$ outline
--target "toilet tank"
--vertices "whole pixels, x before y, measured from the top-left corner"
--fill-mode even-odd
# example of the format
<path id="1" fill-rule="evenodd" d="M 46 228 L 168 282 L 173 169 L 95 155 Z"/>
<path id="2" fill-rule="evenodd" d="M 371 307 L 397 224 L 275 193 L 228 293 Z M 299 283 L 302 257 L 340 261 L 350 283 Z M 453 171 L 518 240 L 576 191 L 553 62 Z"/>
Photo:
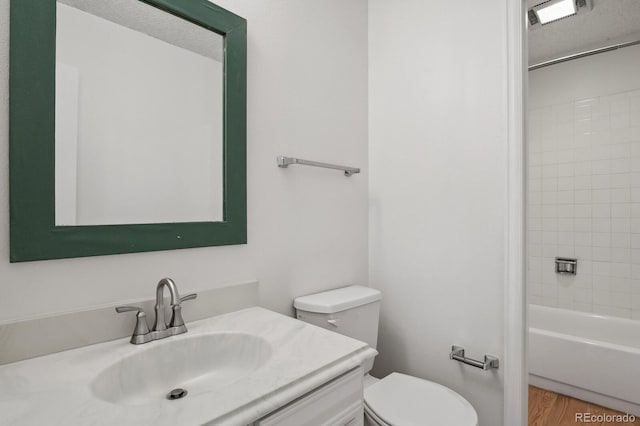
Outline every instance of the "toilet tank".
<path id="1" fill-rule="evenodd" d="M 298 319 L 367 343 L 371 347 L 375 349 L 377 345 L 379 315 L 381 296 L 380 291 L 367 287 L 356 285 L 300 297 L 294 299 L 294 305 Z M 373 359 L 364 366 L 365 374 L 369 372 L 373 364 Z"/>

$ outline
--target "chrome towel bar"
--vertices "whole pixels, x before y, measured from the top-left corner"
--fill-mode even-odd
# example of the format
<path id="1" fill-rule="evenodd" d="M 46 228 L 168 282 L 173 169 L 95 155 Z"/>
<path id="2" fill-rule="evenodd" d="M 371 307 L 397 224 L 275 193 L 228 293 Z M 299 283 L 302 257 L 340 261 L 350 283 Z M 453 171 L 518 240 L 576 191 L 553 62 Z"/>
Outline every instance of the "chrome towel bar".
<path id="1" fill-rule="evenodd" d="M 277 158 L 278 167 L 287 168 L 289 165 L 296 164 L 309 166 L 326 168 L 338 170 L 342 170 L 347 177 L 352 176 L 350 175 L 360 173 L 360 169 L 352 167 L 332 164 L 313 161 L 300 159 L 291 157 L 279 156 Z"/>
<path id="2" fill-rule="evenodd" d="M 465 349 L 462 347 L 454 345 L 450 354 L 450 359 L 458 361 L 471 366 L 485 370 L 494 369 L 499 369 L 499 358 L 489 355 L 484 355 L 484 361 L 480 361 L 465 357 Z"/>

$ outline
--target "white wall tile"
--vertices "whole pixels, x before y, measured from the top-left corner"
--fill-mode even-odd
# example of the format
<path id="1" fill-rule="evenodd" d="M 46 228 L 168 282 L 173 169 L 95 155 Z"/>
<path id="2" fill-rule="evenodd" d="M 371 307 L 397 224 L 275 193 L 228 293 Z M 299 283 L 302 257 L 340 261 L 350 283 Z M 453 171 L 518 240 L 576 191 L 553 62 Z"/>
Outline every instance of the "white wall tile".
<path id="1" fill-rule="evenodd" d="M 540 180 L 541 184 L 541 190 L 545 192 L 548 191 L 557 191 L 558 189 L 558 179 L 559 178 L 556 177 L 552 178 L 544 178 Z"/>
<path id="2" fill-rule="evenodd" d="M 542 204 L 545 205 L 554 205 L 558 204 L 558 195 L 557 191 L 543 191 L 542 194 Z"/>
<path id="3" fill-rule="evenodd" d="M 584 217 L 580 218 L 576 217 L 573 219 L 574 223 L 574 231 L 579 232 L 591 232 L 592 224 L 592 219 L 589 217 Z"/>
<path id="4" fill-rule="evenodd" d="M 577 203 L 574 207 L 574 216 L 576 219 L 579 218 L 591 218 L 592 214 L 592 205 L 590 204 L 580 204 L 579 206 Z"/>
<path id="5" fill-rule="evenodd" d="M 529 204 L 533 205 L 537 204 L 541 204 L 542 198 L 541 192 L 539 191 L 532 191 L 527 194 L 527 196 Z"/>
<path id="6" fill-rule="evenodd" d="M 557 223 L 557 229 L 558 231 L 569 232 L 573 232 L 575 228 L 574 222 L 574 218 L 558 218 Z"/>
<path id="7" fill-rule="evenodd" d="M 609 175 L 611 172 L 611 160 L 596 160 L 591 162 L 591 171 L 592 175 Z"/>
<path id="8" fill-rule="evenodd" d="M 614 307 L 611 307 L 610 314 L 610 315 L 623 318 L 631 319 L 631 311 L 630 309 L 626 309 Z"/>
<path id="9" fill-rule="evenodd" d="M 607 247 L 592 247 L 592 258 L 594 261 L 603 262 L 609 262 L 611 259 L 611 252 L 610 254 L 611 249 Z"/>
<path id="10" fill-rule="evenodd" d="M 597 232 L 592 234 L 592 246 L 595 247 L 610 247 L 611 245 L 611 235 L 612 234 L 608 233 Z"/>
<path id="11" fill-rule="evenodd" d="M 634 280 L 639 280 L 640 278 L 640 264 L 632 264 L 631 267 L 631 278 Z"/>
<path id="12" fill-rule="evenodd" d="M 576 257 L 579 261 L 579 263 L 583 263 L 580 261 L 583 259 L 592 259 L 592 247 L 588 246 L 575 246 L 575 255 Z M 582 270 L 581 266 L 579 270 Z"/>
<path id="13" fill-rule="evenodd" d="M 618 158 L 610 160 L 610 171 L 615 174 L 618 173 L 626 173 L 630 172 L 630 163 L 631 165 L 629 158 Z"/>
<path id="14" fill-rule="evenodd" d="M 574 190 L 585 190 L 592 189 L 592 177 L 589 175 L 578 175 L 576 166 L 573 171 L 576 171 L 576 175 L 574 178 Z M 638 182 L 638 186 L 640 186 L 640 173 L 637 174 Z"/>
<path id="15" fill-rule="evenodd" d="M 631 248 L 631 235 L 628 233 L 618 233 L 616 232 L 611 234 L 611 247 L 618 248 Z"/>
<path id="16" fill-rule="evenodd" d="M 527 289 L 530 302 L 570 309 L 640 319 L 640 89 L 632 96 L 625 93 L 592 98 L 530 110 L 528 198 L 528 252 Z M 577 257 L 578 261 L 578 273 L 575 277 L 555 274 L 555 256 Z"/>
<path id="17" fill-rule="evenodd" d="M 610 277 L 611 273 L 610 262 L 604 261 L 596 261 L 594 260 L 592 264 L 593 266 L 593 273 L 594 277 L 596 275 L 606 277 Z"/>
<path id="18" fill-rule="evenodd" d="M 596 217 L 592 218 L 592 226 L 591 228 L 593 232 L 611 232 L 611 225 L 612 221 L 611 218 L 601 217 Z M 606 214 L 606 211 L 603 211 L 602 214 Z"/>
<path id="19" fill-rule="evenodd" d="M 575 175 L 574 168 L 574 164 L 572 163 L 561 163 L 563 164 L 558 164 L 558 174 L 556 174 L 560 177 L 571 177 Z"/>
<path id="20" fill-rule="evenodd" d="M 574 204 L 575 195 L 573 190 L 567 190 L 565 191 L 557 191 L 557 203 L 560 204 Z"/>
<path id="21" fill-rule="evenodd" d="M 632 265 L 627 262 L 618 262 L 612 261 L 610 266 L 611 270 L 610 275 L 611 273 L 612 280 L 617 277 L 618 278 L 631 278 L 632 270 Z"/>
<path id="22" fill-rule="evenodd" d="M 542 165 L 548 165 L 557 164 L 558 162 L 558 151 L 553 150 L 555 151 L 546 151 L 542 153 Z"/>
<path id="23" fill-rule="evenodd" d="M 557 251 L 557 256 L 564 257 L 573 258 L 575 255 L 575 247 L 572 245 L 566 245 L 558 244 L 556 249 Z"/>
<path id="24" fill-rule="evenodd" d="M 594 160 L 606 160 L 611 158 L 611 146 L 609 145 L 597 145 L 592 147 L 591 152 L 591 159 Z"/>
<path id="25" fill-rule="evenodd" d="M 631 228 L 631 233 L 640 233 L 640 218 L 631 218 L 630 221 Z"/>
<path id="26" fill-rule="evenodd" d="M 615 263 L 621 263 L 630 264 L 631 260 L 631 249 L 625 248 L 612 248 L 610 253 L 611 257 L 611 261 Z M 630 266 L 628 267 L 629 271 L 628 275 L 630 276 Z"/>
<path id="27" fill-rule="evenodd" d="M 634 157 L 630 159 L 629 164 L 629 171 L 632 173 L 640 172 L 640 157 Z"/>
<path id="28" fill-rule="evenodd" d="M 558 234 L 557 232 L 543 231 L 543 244 L 557 244 L 558 242 Z"/>
<path id="29" fill-rule="evenodd" d="M 592 287 L 594 292 L 597 291 L 602 291 L 609 292 L 610 290 L 610 285 L 611 277 L 607 276 L 601 276 L 593 275 L 592 278 Z"/>
<path id="30" fill-rule="evenodd" d="M 626 188 L 618 188 L 616 189 L 611 189 L 610 192 L 611 202 L 614 203 L 629 203 L 630 201 L 630 189 Z"/>
<path id="31" fill-rule="evenodd" d="M 575 311 L 584 312 L 588 313 L 593 312 L 593 307 L 591 302 L 585 303 L 574 302 L 574 309 Z"/>
<path id="32" fill-rule="evenodd" d="M 574 217 L 574 209 L 575 211 L 574 205 L 558 205 L 557 208 L 557 217 L 560 218 L 569 218 Z"/>
<path id="33" fill-rule="evenodd" d="M 549 244 L 543 244 L 542 247 L 542 256 L 544 257 L 553 258 L 558 255 L 556 250 L 558 250 L 557 245 Z"/>
<path id="34" fill-rule="evenodd" d="M 610 303 L 612 307 L 623 308 L 631 309 L 631 300 L 626 293 L 622 293 L 612 292 L 610 295 Z"/>
<path id="35" fill-rule="evenodd" d="M 575 204 L 590 204 L 592 199 L 591 190 L 587 189 L 585 190 L 575 190 L 574 193 L 574 200 Z"/>
<path id="36" fill-rule="evenodd" d="M 592 190 L 592 203 L 597 204 L 610 204 L 611 202 L 611 190 L 607 189 L 596 189 Z"/>
<path id="37" fill-rule="evenodd" d="M 541 218 L 542 223 L 541 221 L 542 230 L 547 231 L 558 231 L 558 218 L 552 217 L 547 217 L 545 218 Z"/>
<path id="38" fill-rule="evenodd" d="M 527 176 L 532 179 L 538 179 L 542 177 L 542 167 L 540 166 L 533 166 L 528 168 L 528 172 Z"/>
<path id="39" fill-rule="evenodd" d="M 630 219 L 626 218 L 612 218 L 611 221 L 611 232 L 630 232 Z"/>
<path id="40" fill-rule="evenodd" d="M 540 244 L 529 244 L 527 248 L 527 253 L 532 256 L 541 256 L 542 254 L 542 248 Z"/>
<path id="41" fill-rule="evenodd" d="M 578 246 L 589 246 L 589 248 L 592 244 L 592 234 L 589 232 L 575 232 L 574 235 L 575 241 L 575 245 Z"/>
<path id="42" fill-rule="evenodd" d="M 595 313 L 601 315 L 611 315 L 611 307 L 608 305 L 600 305 L 595 303 L 595 299 L 594 298 L 593 313 Z"/>
<path id="43" fill-rule="evenodd" d="M 544 159 L 543 158 L 542 175 L 543 178 L 556 177 L 558 176 L 558 165 L 556 164 L 549 164 L 545 165 L 544 163 Z"/>
<path id="44" fill-rule="evenodd" d="M 615 145 L 611 145 L 610 148 L 610 155 L 612 159 L 626 159 L 630 158 L 630 144 L 619 144 Z"/>
<path id="45" fill-rule="evenodd" d="M 625 293 L 628 295 L 631 294 L 631 279 L 627 278 L 612 278 L 611 283 L 610 289 L 612 292 Z"/>
<path id="46" fill-rule="evenodd" d="M 591 304 L 593 300 L 593 292 L 591 289 L 577 288 L 576 288 L 574 292 L 574 301 L 577 302 L 585 304 Z"/>
<path id="47" fill-rule="evenodd" d="M 564 177 L 559 177 L 557 181 L 557 190 L 561 191 L 574 190 L 575 188 L 574 181 L 575 177 L 573 176 L 568 176 Z"/>
<path id="48" fill-rule="evenodd" d="M 614 218 L 630 218 L 631 214 L 631 207 L 630 203 L 617 203 L 611 205 L 611 217 Z"/>
<path id="49" fill-rule="evenodd" d="M 611 188 L 629 188 L 630 186 L 630 174 L 628 173 L 622 173 L 618 174 L 613 174 L 611 177 Z"/>
<path id="50" fill-rule="evenodd" d="M 597 290 L 593 292 L 593 302 L 597 305 L 610 306 L 611 303 L 610 298 L 610 292 L 606 291 L 603 291 Z"/>
<path id="51" fill-rule="evenodd" d="M 594 190 L 603 189 L 607 189 L 611 187 L 611 175 L 609 174 L 604 174 L 600 175 L 595 175 L 591 177 L 591 188 Z"/>
<path id="52" fill-rule="evenodd" d="M 574 244 L 574 233 L 572 232 L 558 232 L 558 244 L 561 245 L 568 245 L 573 246 Z"/>
<path id="53" fill-rule="evenodd" d="M 602 202 L 598 204 L 593 203 L 591 207 L 592 213 L 592 218 L 611 218 L 611 210 L 610 203 L 606 202 Z M 601 198 L 607 196 L 602 194 L 601 194 L 597 196 Z M 596 194 L 592 194 L 592 198 L 593 196 Z"/>
<path id="54" fill-rule="evenodd" d="M 591 161 L 584 161 L 582 162 L 576 162 L 574 166 L 574 172 L 575 176 L 583 176 L 592 174 L 592 165 Z M 539 175 L 536 177 L 541 177 L 541 167 L 536 170 L 530 170 L 530 176 Z"/>

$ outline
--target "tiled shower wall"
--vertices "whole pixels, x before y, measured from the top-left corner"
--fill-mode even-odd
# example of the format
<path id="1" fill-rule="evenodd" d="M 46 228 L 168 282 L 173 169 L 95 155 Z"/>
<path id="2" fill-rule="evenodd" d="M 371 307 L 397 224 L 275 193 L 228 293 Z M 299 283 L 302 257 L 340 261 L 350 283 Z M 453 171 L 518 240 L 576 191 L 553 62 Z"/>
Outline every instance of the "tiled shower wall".
<path id="1" fill-rule="evenodd" d="M 626 92 L 543 107 L 530 110 L 528 120 L 528 257 L 527 284 L 530 303 L 611 315 L 640 320 L 640 89 Z M 577 276 L 570 276 L 555 274 L 554 260 L 556 256 L 578 258 Z"/>

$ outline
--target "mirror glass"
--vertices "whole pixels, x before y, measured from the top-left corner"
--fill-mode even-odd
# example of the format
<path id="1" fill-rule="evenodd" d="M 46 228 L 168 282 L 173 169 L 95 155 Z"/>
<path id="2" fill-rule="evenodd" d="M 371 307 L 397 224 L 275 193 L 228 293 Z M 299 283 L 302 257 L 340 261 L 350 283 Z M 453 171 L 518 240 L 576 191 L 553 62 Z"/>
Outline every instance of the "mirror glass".
<path id="1" fill-rule="evenodd" d="M 223 121 L 224 36 L 137 0 L 58 0 L 56 24 L 55 155 L 55 225 L 62 226 L 223 221 Z"/>

